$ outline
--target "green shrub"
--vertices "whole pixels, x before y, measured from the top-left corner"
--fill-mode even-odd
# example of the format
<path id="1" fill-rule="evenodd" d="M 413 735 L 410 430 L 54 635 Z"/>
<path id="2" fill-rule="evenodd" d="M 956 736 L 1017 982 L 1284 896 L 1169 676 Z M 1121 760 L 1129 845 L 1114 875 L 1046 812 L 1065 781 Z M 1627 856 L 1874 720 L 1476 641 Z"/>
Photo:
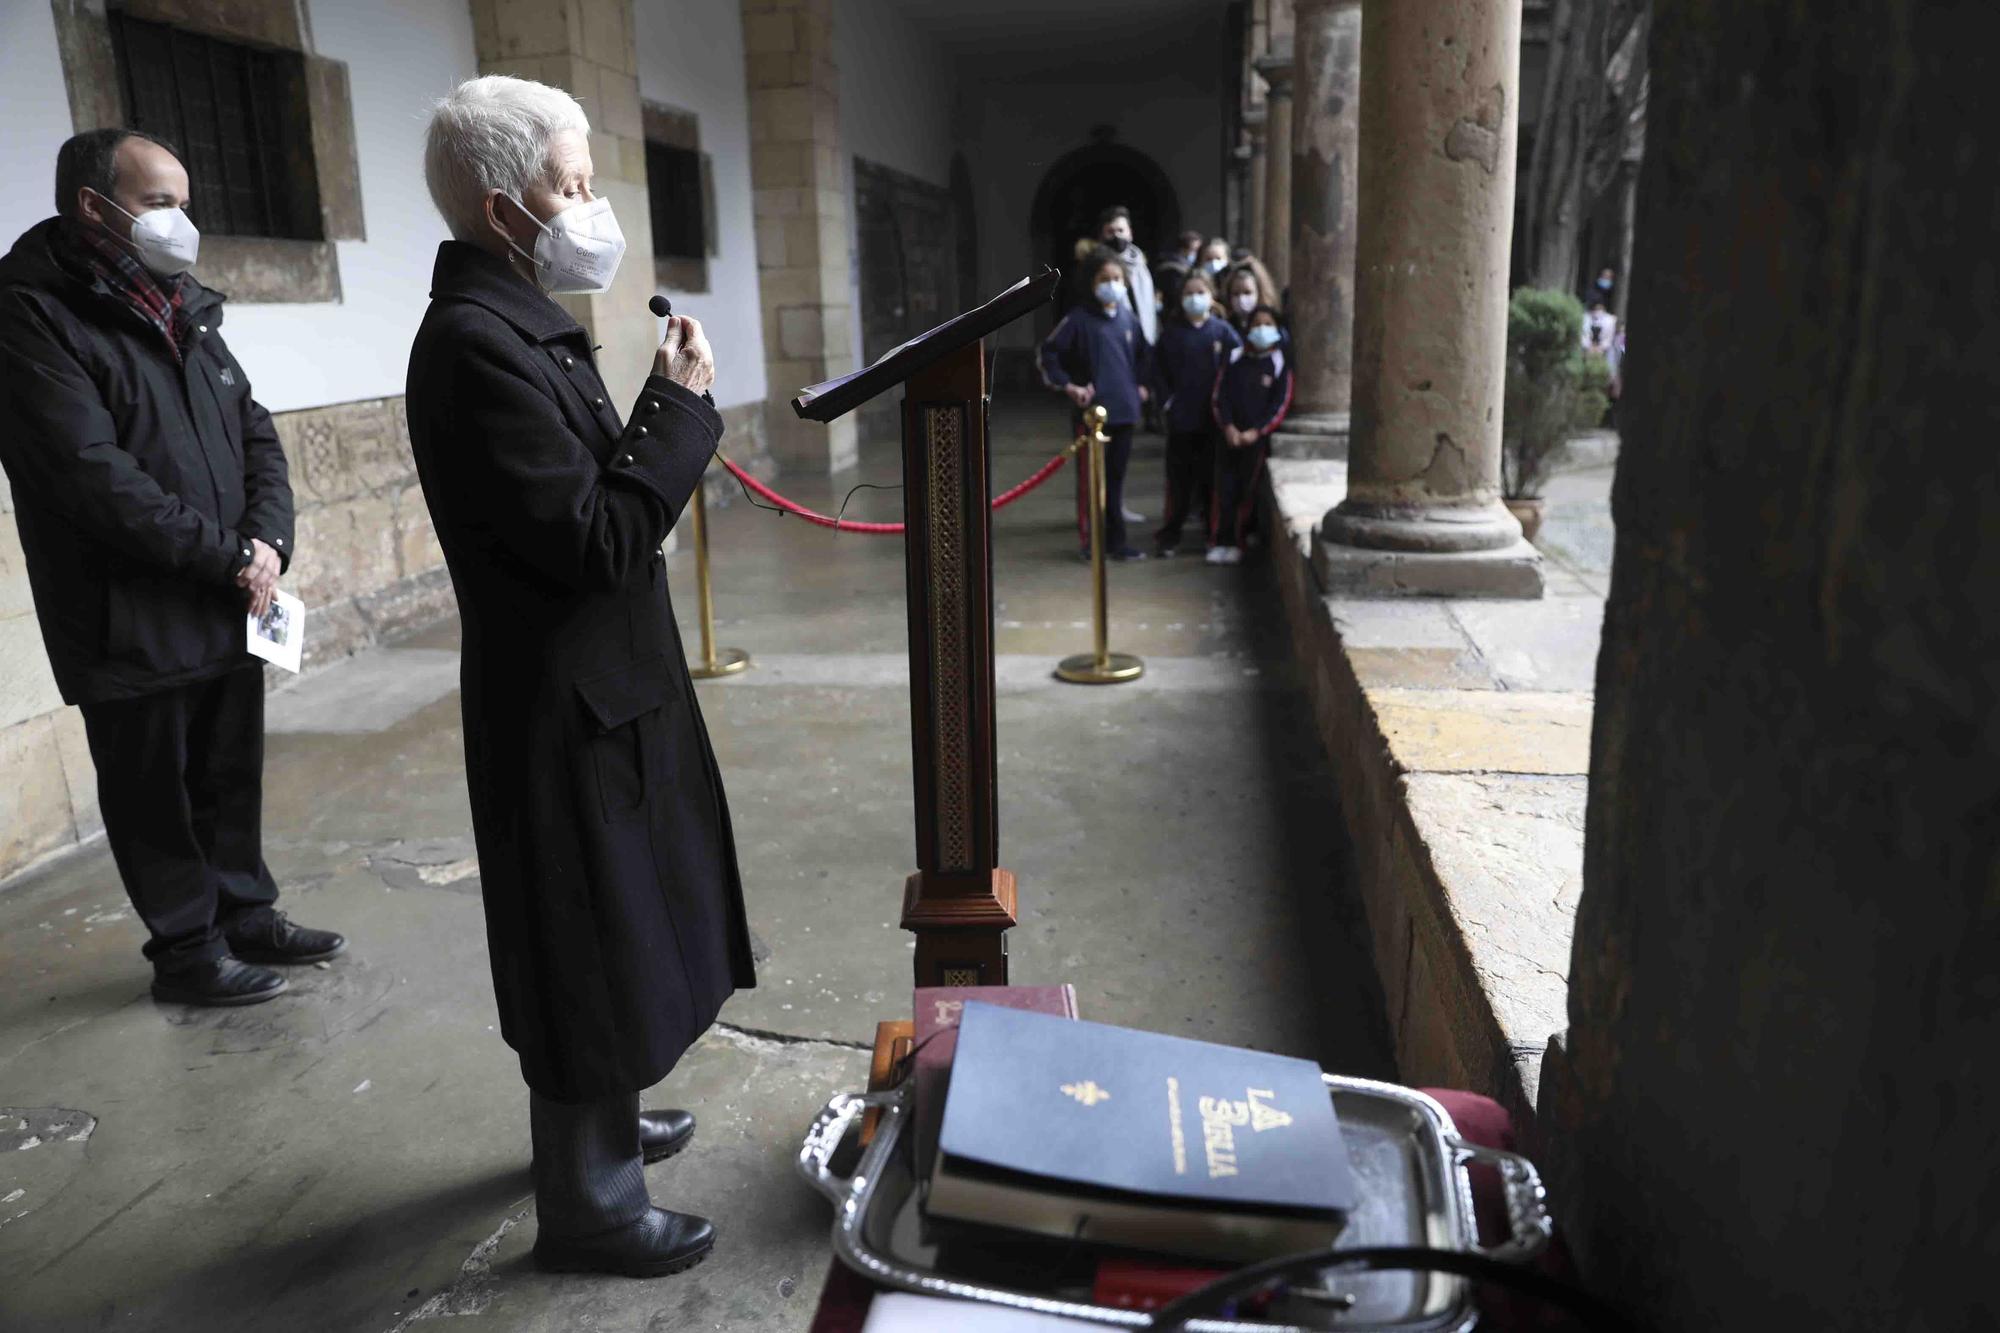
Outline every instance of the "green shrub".
<path id="1" fill-rule="evenodd" d="M 1509 299 L 1508 356 L 1503 417 L 1502 491 L 1509 498 L 1539 497 L 1573 432 L 1597 425 L 1608 406 L 1609 373 L 1603 359 L 1584 354 L 1580 342 L 1584 311 L 1577 299 L 1560 290 L 1520 288 Z"/>

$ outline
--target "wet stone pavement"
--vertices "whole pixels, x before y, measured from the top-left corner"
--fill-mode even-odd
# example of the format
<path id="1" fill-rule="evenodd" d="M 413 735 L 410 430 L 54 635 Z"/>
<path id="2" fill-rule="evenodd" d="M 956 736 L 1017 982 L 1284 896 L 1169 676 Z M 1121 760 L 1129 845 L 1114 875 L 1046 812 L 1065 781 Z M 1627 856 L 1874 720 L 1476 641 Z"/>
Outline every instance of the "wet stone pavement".
<path id="1" fill-rule="evenodd" d="M 250 1010 L 190 1011 L 152 1002 L 139 931 L 102 844 L 0 887 L 0 1330 L 569 1331 L 804 1330 L 827 1262 L 828 1207 L 793 1175 L 799 1135 L 829 1095 L 862 1086 L 875 1022 L 908 1014 L 911 942 L 895 925 L 903 878 L 913 867 L 902 555 L 898 539 L 833 534 L 738 502 L 711 511 L 720 638 L 757 659 L 749 674 L 697 687 L 730 791 L 761 975 L 647 1101 L 694 1109 L 701 1125 L 692 1149 L 647 1171 L 655 1201 L 715 1218 L 721 1246 L 691 1274 L 652 1282 L 545 1276 L 532 1269 L 525 1091 L 495 1023 L 463 780 L 454 626 L 333 666 L 271 698 L 266 852 L 296 918 L 347 933 L 349 954 L 293 973 L 290 993 Z M 1113 568 L 1114 648 L 1146 657 L 1145 679 L 1119 688 L 1068 687 L 1049 677 L 1058 657 L 1089 648 L 1087 571 L 1074 558 L 1073 484 L 1067 472 L 998 517 L 995 536 L 1002 862 L 1019 875 L 1023 919 L 1009 940 L 1015 981 L 1076 983 L 1083 1017 L 1309 1056 L 1340 1072 L 1388 1076 L 1388 1038 L 1356 903 L 1345 888 L 1332 782 L 1299 691 L 1269 570 L 1180 559 Z M 1036 398 L 995 405 L 995 490 L 1025 475 L 1066 441 L 1059 407 Z M 894 441 L 873 441 L 859 470 L 834 481 L 786 476 L 781 489 L 825 509 L 855 483 L 897 480 Z M 1141 437 L 1130 499 L 1152 516 L 1160 510 L 1159 437 Z M 689 644 L 695 644 L 693 558 L 684 546 L 669 565 Z M 899 518 L 894 492 L 859 491 L 849 517 Z"/>

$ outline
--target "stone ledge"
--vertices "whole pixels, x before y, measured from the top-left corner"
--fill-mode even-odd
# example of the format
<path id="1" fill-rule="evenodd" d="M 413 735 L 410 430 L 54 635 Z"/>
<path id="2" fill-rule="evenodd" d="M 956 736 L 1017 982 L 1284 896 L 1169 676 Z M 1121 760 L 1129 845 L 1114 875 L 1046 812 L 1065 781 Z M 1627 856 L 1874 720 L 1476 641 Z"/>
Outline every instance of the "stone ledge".
<path id="1" fill-rule="evenodd" d="M 1365 907 L 1403 1080 L 1472 1088 L 1496 1097 L 1531 1129 L 1543 1055 L 1552 1034 L 1564 1027 L 1571 926 L 1580 887 L 1598 601 L 1585 593 L 1517 603 L 1432 598 L 1389 600 L 1328 596 L 1314 559 L 1319 519 L 1345 495 L 1345 464 L 1335 459 L 1272 460 L 1264 499 L 1274 541 L 1273 562 L 1320 735 L 1340 776 L 1339 807 L 1354 849 L 1354 877 Z"/>

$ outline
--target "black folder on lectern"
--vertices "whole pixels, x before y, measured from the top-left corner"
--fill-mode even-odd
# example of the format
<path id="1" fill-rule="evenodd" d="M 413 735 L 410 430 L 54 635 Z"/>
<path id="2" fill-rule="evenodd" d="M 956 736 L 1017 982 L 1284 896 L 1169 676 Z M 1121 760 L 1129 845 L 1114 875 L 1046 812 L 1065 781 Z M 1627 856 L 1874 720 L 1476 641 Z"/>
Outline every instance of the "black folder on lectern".
<path id="1" fill-rule="evenodd" d="M 804 419 L 828 423 L 931 365 L 949 353 L 992 332 L 1053 299 L 1061 275 L 1047 267 L 1041 273 L 1024 278 L 993 299 L 898 346 L 866 368 L 803 389 L 791 402 L 797 415 Z"/>

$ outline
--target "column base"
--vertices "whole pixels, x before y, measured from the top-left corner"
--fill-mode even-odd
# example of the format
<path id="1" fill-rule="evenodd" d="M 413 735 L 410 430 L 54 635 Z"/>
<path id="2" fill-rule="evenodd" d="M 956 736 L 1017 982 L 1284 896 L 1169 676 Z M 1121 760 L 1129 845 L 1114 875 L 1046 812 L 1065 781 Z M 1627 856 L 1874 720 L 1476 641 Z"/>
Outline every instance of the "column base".
<path id="1" fill-rule="evenodd" d="M 1308 458 L 1347 458 L 1350 430 L 1350 414 L 1343 413 L 1305 413 L 1288 416 L 1281 429 L 1271 437 L 1271 452 L 1274 457 L 1291 459 Z"/>
<path id="2" fill-rule="evenodd" d="M 1322 593 L 1328 596 L 1362 598 L 1413 596 L 1473 598 L 1539 599 L 1544 593 L 1541 553 L 1527 541 L 1518 538 L 1509 545 L 1487 550 L 1438 552 L 1371 549 L 1340 545 L 1320 539 L 1314 542 L 1313 563 Z"/>

